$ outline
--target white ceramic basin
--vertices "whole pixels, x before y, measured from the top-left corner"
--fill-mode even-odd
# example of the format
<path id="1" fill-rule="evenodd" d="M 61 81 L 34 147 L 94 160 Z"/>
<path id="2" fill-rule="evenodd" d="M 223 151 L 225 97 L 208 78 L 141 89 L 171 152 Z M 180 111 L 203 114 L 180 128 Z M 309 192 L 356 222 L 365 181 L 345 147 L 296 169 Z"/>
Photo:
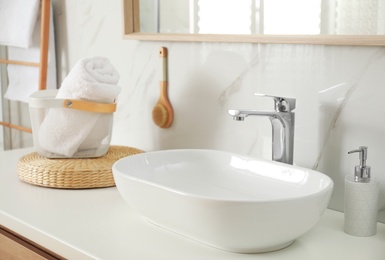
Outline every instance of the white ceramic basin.
<path id="1" fill-rule="evenodd" d="M 118 190 L 127 203 L 146 219 L 159 226 L 214 247 L 232 252 L 251 253 L 265 252 L 282 249 L 316 225 L 327 206 L 333 189 L 333 182 L 328 176 L 316 171 L 275 162 L 259 160 L 226 152 L 211 150 L 189 150 L 168 150 L 139 154 L 121 159 L 113 165 L 113 173 Z"/>

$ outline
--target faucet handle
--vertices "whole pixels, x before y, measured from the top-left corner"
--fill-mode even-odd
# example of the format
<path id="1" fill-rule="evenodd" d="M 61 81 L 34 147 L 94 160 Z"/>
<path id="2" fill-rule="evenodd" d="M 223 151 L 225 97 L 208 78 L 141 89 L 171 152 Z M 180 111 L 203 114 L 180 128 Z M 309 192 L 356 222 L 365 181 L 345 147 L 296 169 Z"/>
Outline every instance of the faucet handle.
<path id="1" fill-rule="evenodd" d="M 275 110 L 278 112 L 290 112 L 295 109 L 296 105 L 296 99 L 294 98 L 281 97 L 269 95 L 255 93 L 255 95 L 265 97 L 270 97 L 274 99 Z"/>

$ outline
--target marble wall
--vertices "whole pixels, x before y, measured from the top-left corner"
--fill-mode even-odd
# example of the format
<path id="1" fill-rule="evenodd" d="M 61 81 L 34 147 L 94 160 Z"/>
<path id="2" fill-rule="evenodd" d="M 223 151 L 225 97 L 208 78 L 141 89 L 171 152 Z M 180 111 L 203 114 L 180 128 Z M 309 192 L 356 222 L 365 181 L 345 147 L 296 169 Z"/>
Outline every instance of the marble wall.
<path id="1" fill-rule="evenodd" d="M 120 84 L 122 88 L 118 101 L 118 109 L 115 114 L 112 143 L 136 147 L 147 151 L 176 148 L 204 148 L 225 150 L 265 159 L 271 159 L 271 125 L 267 118 L 251 117 L 242 122 L 233 121 L 227 113 L 227 109 L 273 109 L 273 102 L 268 98 L 256 97 L 253 93 L 260 93 L 297 98 L 294 161 L 296 165 L 318 170 L 330 176 L 335 181 L 335 188 L 329 207 L 343 211 L 344 175 L 353 174 L 354 165 L 358 164 L 358 154 L 348 155 L 348 151 L 364 145 L 369 147 L 368 163 L 372 168 L 372 174 L 381 180 L 380 208 L 384 211 L 380 213 L 381 222 L 385 222 L 385 165 L 383 161 L 385 142 L 385 123 L 381 110 L 382 99 L 385 95 L 385 47 L 295 45 L 228 43 L 147 42 L 122 40 L 121 1 L 109 1 L 108 7 L 103 0 L 96 1 L 56 0 L 54 2 L 59 72 L 60 81 L 79 58 L 94 56 L 104 56 L 109 58 L 121 74 Z M 175 113 L 175 121 L 170 129 L 160 129 L 152 121 L 151 113 L 159 94 L 160 66 L 158 50 L 161 45 L 169 48 L 169 94 Z"/>

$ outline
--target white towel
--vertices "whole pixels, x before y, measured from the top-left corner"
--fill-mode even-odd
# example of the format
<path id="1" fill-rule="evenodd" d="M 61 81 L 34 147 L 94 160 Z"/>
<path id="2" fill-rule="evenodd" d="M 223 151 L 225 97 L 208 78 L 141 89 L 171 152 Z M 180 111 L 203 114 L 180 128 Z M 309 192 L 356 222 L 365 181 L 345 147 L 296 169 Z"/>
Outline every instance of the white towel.
<path id="1" fill-rule="evenodd" d="M 4 97 L 10 100 L 25 102 L 28 102 L 29 96 L 33 93 L 38 90 L 39 76 L 39 68 L 35 67 L 16 65 L 9 64 L 7 67 L 8 77 L 9 84 L 6 93 Z M 30 48 L 26 49 L 18 47 L 8 47 L 8 59 L 11 60 L 33 62 L 40 63 L 40 23 L 41 17 L 40 12 L 35 26 L 32 40 L 32 44 Z M 54 36 L 53 17 L 52 7 L 51 5 L 50 20 L 49 42 L 48 59 L 47 82 L 47 89 L 57 89 L 56 69 L 55 46 Z"/>
<path id="2" fill-rule="evenodd" d="M 40 146 L 45 150 L 57 154 L 71 157 L 78 151 L 86 149 L 96 149 L 109 132 L 110 125 L 105 123 L 111 119 L 108 115 L 62 108 L 51 108 L 40 127 L 39 134 L 39 140 Z M 120 92 L 120 87 L 116 85 L 119 80 L 119 74 L 107 58 L 95 57 L 93 58 L 87 58 L 79 61 L 63 81 L 56 98 L 64 99 L 66 98 L 102 102 L 113 102 Z"/>
<path id="3" fill-rule="evenodd" d="M 0 0 L 0 45 L 13 46 L 19 47 L 26 48 L 30 47 L 32 43 L 32 36 L 40 7 L 40 0 Z"/>

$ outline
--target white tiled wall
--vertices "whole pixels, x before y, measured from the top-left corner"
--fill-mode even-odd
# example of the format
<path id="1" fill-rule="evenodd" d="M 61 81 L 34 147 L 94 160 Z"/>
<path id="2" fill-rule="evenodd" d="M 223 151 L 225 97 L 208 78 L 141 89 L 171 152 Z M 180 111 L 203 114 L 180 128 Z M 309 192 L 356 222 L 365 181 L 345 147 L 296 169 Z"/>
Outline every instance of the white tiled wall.
<path id="1" fill-rule="evenodd" d="M 367 47 L 257 44 L 141 42 L 122 39 L 121 1 L 110 1 L 107 6 L 104 1 L 55 0 L 58 63 L 62 66 L 58 69 L 61 80 L 78 59 L 95 55 L 108 57 L 120 72 L 122 91 L 119 97 L 113 132 L 113 143 L 136 147 L 147 151 L 174 148 L 208 148 L 225 150 L 269 159 L 271 151 L 271 125 L 267 118 L 249 118 L 243 122 L 233 121 L 227 114 L 228 109 L 244 108 L 253 109 L 272 109 L 272 100 L 253 96 L 255 92 L 297 98 L 295 137 L 295 164 L 319 170 L 330 176 L 335 182 L 334 193 L 329 207 L 343 211 L 344 175 L 353 173 L 353 168 L 358 162 L 358 155 L 347 155 L 348 151 L 362 145 L 369 146 L 368 164 L 372 166 L 372 174 L 381 180 L 380 208 L 385 210 L 385 165 L 383 158 L 385 154 L 385 122 L 381 107 L 385 89 L 385 47 Z M 158 98 L 160 75 L 158 49 L 162 45 L 169 48 L 169 94 L 175 113 L 175 121 L 171 129 L 160 129 L 152 122 L 151 111 Z M 381 221 L 385 222 L 385 214 L 381 213 Z"/>

